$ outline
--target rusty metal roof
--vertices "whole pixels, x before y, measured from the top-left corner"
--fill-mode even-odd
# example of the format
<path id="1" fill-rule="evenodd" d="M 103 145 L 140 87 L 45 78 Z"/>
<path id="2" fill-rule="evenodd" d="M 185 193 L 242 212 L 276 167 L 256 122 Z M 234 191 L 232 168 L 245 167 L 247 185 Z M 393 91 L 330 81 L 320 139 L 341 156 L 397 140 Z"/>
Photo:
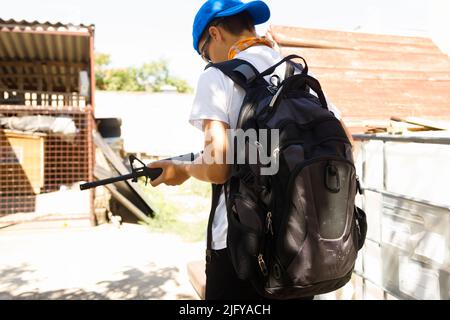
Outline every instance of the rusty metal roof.
<path id="1" fill-rule="evenodd" d="M 278 26 L 271 26 L 268 36 L 273 38 L 284 55 L 294 53 L 302 56 L 306 59 L 311 70 L 321 82 L 324 89 L 332 102 L 342 111 L 345 120 L 356 122 L 363 120 L 389 120 L 390 116 L 415 116 L 450 119 L 450 59 L 429 39 L 421 37 L 414 37 L 360 33 Z"/>
<path id="2" fill-rule="evenodd" d="M 0 87 L 29 91 L 58 91 L 71 92 L 78 90 L 78 78 L 80 70 L 86 70 L 90 69 L 91 49 L 91 38 L 94 33 L 94 25 L 78 25 L 46 22 L 5 20 L 0 19 Z"/>
<path id="3" fill-rule="evenodd" d="M 60 22 L 56 23 L 49 22 L 29 21 L 24 20 L 18 21 L 13 19 L 5 20 L 0 18 L 0 29 L 6 29 L 18 31 L 37 32 L 55 32 L 88 33 L 94 29 L 94 25 L 74 24 L 70 23 L 64 24 Z"/>
<path id="4" fill-rule="evenodd" d="M 74 62 L 80 63 L 89 61 L 89 37 L 94 31 L 94 26 L 77 25 L 47 22 L 43 23 L 36 21 L 30 22 L 26 21 L 4 20 L 0 20 L 0 60 L 10 60 L 33 61 L 37 60 Z"/>

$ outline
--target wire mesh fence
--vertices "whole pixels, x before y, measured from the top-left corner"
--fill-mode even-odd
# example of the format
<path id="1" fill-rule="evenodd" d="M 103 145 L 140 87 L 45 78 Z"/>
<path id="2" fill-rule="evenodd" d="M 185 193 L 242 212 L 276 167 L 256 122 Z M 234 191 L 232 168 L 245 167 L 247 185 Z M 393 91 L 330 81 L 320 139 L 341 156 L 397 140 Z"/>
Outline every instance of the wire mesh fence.
<path id="1" fill-rule="evenodd" d="M 93 155 L 92 139 L 90 134 L 92 122 L 90 106 L 46 105 L 4 105 L 0 98 L 0 120 L 3 125 L 0 129 L 0 216 L 15 213 L 34 212 L 36 195 L 60 190 L 61 186 L 69 186 L 81 181 L 88 181 L 92 179 L 92 163 Z"/>

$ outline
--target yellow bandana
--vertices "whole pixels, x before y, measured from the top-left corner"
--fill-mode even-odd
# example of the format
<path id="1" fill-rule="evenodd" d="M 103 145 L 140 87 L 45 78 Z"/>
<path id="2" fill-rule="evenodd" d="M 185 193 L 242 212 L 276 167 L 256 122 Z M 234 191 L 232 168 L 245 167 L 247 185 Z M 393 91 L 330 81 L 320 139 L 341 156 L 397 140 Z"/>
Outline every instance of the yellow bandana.
<path id="1" fill-rule="evenodd" d="M 273 42 L 268 39 L 264 37 L 250 37 L 238 41 L 230 48 L 228 54 L 228 58 L 229 60 L 233 59 L 236 55 L 242 51 L 243 51 L 252 46 L 259 45 L 265 45 L 271 48 L 275 47 L 274 46 Z"/>

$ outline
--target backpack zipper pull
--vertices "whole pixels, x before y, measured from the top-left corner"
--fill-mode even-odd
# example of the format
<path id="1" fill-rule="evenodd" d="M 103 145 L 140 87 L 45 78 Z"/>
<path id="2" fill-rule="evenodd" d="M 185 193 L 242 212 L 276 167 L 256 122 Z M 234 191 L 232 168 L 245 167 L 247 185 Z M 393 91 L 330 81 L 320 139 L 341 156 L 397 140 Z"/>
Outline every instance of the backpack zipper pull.
<path id="1" fill-rule="evenodd" d="M 361 184 L 359 178 L 359 176 L 356 176 L 356 184 L 358 193 L 361 195 L 363 194 Z"/>
<path id="2" fill-rule="evenodd" d="M 269 211 L 266 216 L 266 233 L 270 232 L 273 237 L 273 232 L 272 217 L 272 213 Z"/>
<path id="3" fill-rule="evenodd" d="M 266 265 L 264 261 L 263 256 L 264 255 L 260 254 L 258 256 L 258 263 L 262 273 L 263 273 L 264 276 L 267 276 L 268 275 L 268 271 Z"/>
<path id="4" fill-rule="evenodd" d="M 282 91 L 283 87 L 283 85 L 281 85 L 278 89 L 274 96 L 273 97 L 269 105 L 269 107 L 271 110 L 274 106 L 278 98 Z"/>

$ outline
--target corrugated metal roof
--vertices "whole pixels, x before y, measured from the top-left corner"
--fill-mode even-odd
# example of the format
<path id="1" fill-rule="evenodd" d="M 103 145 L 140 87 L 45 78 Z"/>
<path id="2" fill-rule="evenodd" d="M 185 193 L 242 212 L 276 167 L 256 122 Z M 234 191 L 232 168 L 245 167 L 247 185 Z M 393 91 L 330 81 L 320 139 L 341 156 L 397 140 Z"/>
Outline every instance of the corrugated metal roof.
<path id="1" fill-rule="evenodd" d="M 55 23 L 46 22 L 42 23 L 36 21 L 32 22 L 23 21 L 5 20 L 0 20 L 0 60 L 43 61 L 61 61 L 79 63 L 89 63 L 89 37 L 94 31 L 94 26 L 90 26 Z"/>
<path id="2" fill-rule="evenodd" d="M 78 25 L 69 23 L 65 24 L 59 22 L 57 23 L 33 21 L 28 21 L 24 20 L 18 21 L 13 19 L 5 20 L 0 18 L 0 31 L 5 31 L 7 30 L 17 32 L 44 32 L 73 33 L 77 33 L 89 35 L 94 29 L 94 25 L 88 25 L 80 24 Z"/>
<path id="3" fill-rule="evenodd" d="M 62 61 L 76 63 L 89 63 L 89 37 L 81 36 L 50 34 L 36 34 L 24 32 L 22 33 L 13 33 L 0 31 L 0 60 L 13 61 Z"/>
<path id="4" fill-rule="evenodd" d="M 302 56 L 306 59 L 311 70 L 321 82 L 324 89 L 335 105 L 343 112 L 345 120 L 359 122 L 366 119 L 387 120 L 392 116 L 415 116 L 450 119 L 450 59 L 428 38 L 359 33 L 279 26 L 271 26 L 268 34 L 278 45 L 284 55 L 294 53 Z"/>
<path id="5" fill-rule="evenodd" d="M 89 70 L 91 56 L 90 39 L 94 32 L 94 26 L 79 25 L 32 21 L 0 20 L 0 87 L 5 87 L 9 89 L 30 90 L 58 91 L 71 92 L 76 91 L 78 86 L 79 70 Z"/>

